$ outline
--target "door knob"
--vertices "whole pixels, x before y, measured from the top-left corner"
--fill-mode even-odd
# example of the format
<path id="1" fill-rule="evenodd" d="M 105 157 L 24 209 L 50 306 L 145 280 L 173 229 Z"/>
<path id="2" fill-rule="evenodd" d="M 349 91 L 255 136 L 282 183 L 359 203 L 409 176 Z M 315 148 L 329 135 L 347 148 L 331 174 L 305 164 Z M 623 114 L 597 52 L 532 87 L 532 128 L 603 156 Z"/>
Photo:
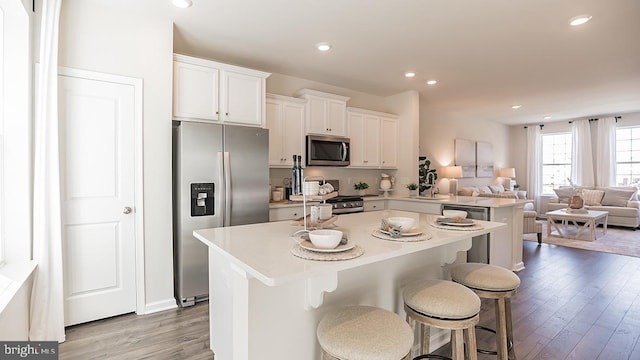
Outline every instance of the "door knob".
<path id="1" fill-rule="evenodd" d="M 123 212 L 125 214 L 130 214 L 132 212 L 132 208 L 127 206 L 128 207 L 124 207 Z"/>

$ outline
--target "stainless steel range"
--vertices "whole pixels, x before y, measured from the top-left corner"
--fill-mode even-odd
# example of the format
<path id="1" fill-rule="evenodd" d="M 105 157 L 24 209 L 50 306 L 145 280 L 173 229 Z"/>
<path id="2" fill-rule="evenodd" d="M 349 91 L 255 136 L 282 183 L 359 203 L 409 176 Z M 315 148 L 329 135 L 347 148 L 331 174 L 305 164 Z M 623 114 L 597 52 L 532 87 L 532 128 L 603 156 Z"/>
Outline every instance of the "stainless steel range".
<path id="1" fill-rule="evenodd" d="M 344 214 L 349 213 L 364 212 L 363 198 L 358 196 L 337 196 L 337 197 L 326 200 L 326 204 L 331 204 L 333 207 L 332 213 L 336 214 Z"/>
<path id="2" fill-rule="evenodd" d="M 354 195 L 339 195 L 339 196 L 326 200 L 326 204 L 331 204 L 333 207 L 332 214 L 342 214 L 362 212 L 364 211 L 363 197 Z M 325 181 L 332 184 L 335 190 L 339 192 L 339 180 L 327 180 Z"/>

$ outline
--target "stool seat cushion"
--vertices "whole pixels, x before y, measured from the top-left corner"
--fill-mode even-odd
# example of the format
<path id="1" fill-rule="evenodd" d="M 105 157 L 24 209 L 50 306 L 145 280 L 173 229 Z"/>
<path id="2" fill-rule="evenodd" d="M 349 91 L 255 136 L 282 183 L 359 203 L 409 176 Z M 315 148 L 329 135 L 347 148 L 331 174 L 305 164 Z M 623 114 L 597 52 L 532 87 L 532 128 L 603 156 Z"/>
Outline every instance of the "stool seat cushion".
<path id="1" fill-rule="evenodd" d="M 481 305 L 479 297 L 471 290 L 461 285 L 450 281 L 440 280 L 423 280 L 408 284 L 403 291 L 403 296 L 405 304 L 412 309 L 426 316 L 444 319 L 464 319 L 472 317 L 479 313 Z"/>
<path id="2" fill-rule="evenodd" d="M 327 314 L 320 322 L 317 328 L 317 337 L 322 349 L 334 357 L 351 360 L 378 360 L 401 359 L 409 353 L 413 344 L 414 336 L 410 326 L 399 315 L 383 309 L 367 306 L 349 306 Z"/>
<path id="3" fill-rule="evenodd" d="M 474 289 L 490 291 L 510 291 L 516 289 L 520 284 L 520 279 L 516 274 L 509 270 L 495 265 L 475 263 L 467 263 L 453 266 L 450 272 L 453 281 Z"/>

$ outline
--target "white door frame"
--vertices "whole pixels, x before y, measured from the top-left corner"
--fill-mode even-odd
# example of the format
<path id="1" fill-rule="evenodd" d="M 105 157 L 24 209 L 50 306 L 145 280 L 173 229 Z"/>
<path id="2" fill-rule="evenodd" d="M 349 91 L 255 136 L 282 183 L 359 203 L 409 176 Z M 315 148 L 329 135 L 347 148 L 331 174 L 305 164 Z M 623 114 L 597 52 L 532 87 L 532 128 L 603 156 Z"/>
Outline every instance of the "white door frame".
<path id="1" fill-rule="evenodd" d="M 134 160 L 134 207 L 135 245 L 136 314 L 141 315 L 146 314 L 144 251 L 143 183 L 143 135 L 142 131 L 143 127 L 143 81 L 141 79 L 64 67 L 58 67 L 58 74 L 64 76 L 109 82 L 133 86 L 134 90 L 134 123 L 134 145 L 135 149 Z"/>

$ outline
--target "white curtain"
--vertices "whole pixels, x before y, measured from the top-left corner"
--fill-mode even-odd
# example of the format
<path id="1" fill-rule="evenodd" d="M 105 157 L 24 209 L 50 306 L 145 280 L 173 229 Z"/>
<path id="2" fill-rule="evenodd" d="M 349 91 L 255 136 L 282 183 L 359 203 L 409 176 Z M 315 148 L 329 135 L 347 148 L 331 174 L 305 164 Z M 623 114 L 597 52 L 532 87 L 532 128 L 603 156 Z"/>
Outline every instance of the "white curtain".
<path id="1" fill-rule="evenodd" d="M 32 291 L 30 321 L 30 340 L 53 341 L 61 342 L 65 340 L 64 325 L 64 312 L 62 256 L 59 160 L 58 131 L 57 84 L 59 15 L 62 0 L 43 0 L 40 45 L 40 58 L 39 75 L 37 80 L 34 128 L 33 217 L 33 255 L 38 264 Z"/>
<path id="2" fill-rule="evenodd" d="M 595 175 L 596 177 L 596 185 L 602 187 L 615 186 L 616 182 L 615 178 L 616 166 L 616 121 L 615 117 L 608 117 L 606 118 L 600 118 L 596 123 L 597 144 L 596 145 L 596 169 L 598 169 Z"/>
<path id="3" fill-rule="evenodd" d="M 536 204 L 540 204 L 539 197 L 542 193 L 542 137 L 540 127 L 536 125 L 531 125 L 526 128 L 527 144 L 527 198 L 535 200 Z"/>
<path id="4" fill-rule="evenodd" d="M 590 123 L 588 119 L 584 119 L 580 120 L 574 120 L 572 124 L 572 155 L 571 180 L 577 185 L 584 187 L 591 187 L 595 186 L 593 165 L 593 155 L 591 141 Z"/>

